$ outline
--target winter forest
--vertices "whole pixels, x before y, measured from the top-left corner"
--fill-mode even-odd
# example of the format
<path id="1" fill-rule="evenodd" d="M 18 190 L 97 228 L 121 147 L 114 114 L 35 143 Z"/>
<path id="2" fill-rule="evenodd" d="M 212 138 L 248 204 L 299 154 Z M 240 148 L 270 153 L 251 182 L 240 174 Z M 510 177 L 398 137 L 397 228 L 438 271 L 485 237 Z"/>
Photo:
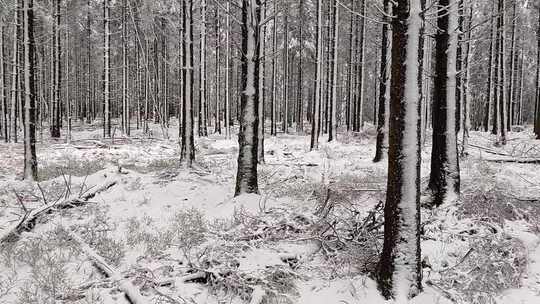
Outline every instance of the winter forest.
<path id="1" fill-rule="evenodd" d="M 540 304 L 540 0 L 4 0 L 0 2 L 0 303 L 130 304 L 275 304 L 403 303 L 419 304 Z"/>

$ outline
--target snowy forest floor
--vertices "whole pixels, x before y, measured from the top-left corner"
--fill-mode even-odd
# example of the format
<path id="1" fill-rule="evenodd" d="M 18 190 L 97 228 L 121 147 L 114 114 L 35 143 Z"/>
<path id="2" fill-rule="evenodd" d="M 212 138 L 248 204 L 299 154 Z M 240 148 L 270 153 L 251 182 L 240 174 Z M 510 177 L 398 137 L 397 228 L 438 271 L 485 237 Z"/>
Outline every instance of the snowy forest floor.
<path id="1" fill-rule="evenodd" d="M 40 184 L 20 181 L 23 165 L 23 144 L 0 144 L 0 235 L 28 210 L 87 191 L 108 182 L 117 182 L 84 204 L 49 212 L 19 238 L 0 249 L 0 303 L 128 303 L 115 282 L 103 275 L 71 240 L 65 230 L 74 232 L 140 290 L 147 303 L 292 303 L 308 304 L 327 303 L 384 303 L 370 274 L 375 269 L 382 243 L 382 206 L 386 185 L 386 161 L 374 165 L 375 133 L 369 126 L 364 133 L 338 136 L 339 142 L 321 145 L 319 151 L 309 152 L 309 136 L 283 135 L 265 138 L 266 164 L 259 166 L 260 195 L 250 195 L 233 198 L 236 172 L 237 145 L 236 136 L 229 140 L 220 135 L 196 139 L 196 167 L 190 171 L 178 167 L 179 154 L 175 127 L 170 128 L 171 139 L 161 139 L 162 130 L 154 125 L 154 137 L 144 136 L 137 131 L 129 138 L 102 139 L 102 130 L 97 126 L 75 126 L 71 143 L 50 140 L 47 135 L 38 145 Z M 425 291 L 411 303 L 540 303 L 540 164 L 524 163 L 540 156 L 540 143 L 528 131 L 511 134 L 506 147 L 494 146 L 495 138 L 486 133 L 472 132 L 467 156 L 461 159 L 462 196 L 459 202 L 433 210 L 422 209 L 422 247 Z M 429 171 L 430 142 L 423 148 L 422 187 L 426 188 Z"/>

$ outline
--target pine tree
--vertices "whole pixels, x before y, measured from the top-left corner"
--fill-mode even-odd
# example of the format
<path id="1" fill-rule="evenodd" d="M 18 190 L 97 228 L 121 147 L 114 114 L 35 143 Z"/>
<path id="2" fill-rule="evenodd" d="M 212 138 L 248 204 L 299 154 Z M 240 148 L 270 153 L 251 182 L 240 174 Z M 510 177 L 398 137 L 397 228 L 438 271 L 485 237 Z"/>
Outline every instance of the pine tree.
<path id="1" fill-rule="evenodd" d="M 260 59 L 260 50 L 259 37 L 260 31 L 259 27 L 261 11 L 261 0 L 242 0 L 242 53 L 241 57 L 242 63 L 242 88 L 240 121 L 238 167 L 236 179 L 235 197 L 245 193 L 258 193 L 257 162 L 258 164 L 258 137 L 257 139 L 259 121 L 258 112 L 260 93 L 258 83 Z"/>
<path id="2" fill-rule="evenodd" d="M 439 30 L 435 36 L 436 46 L 436 55 L 434 88 L 432 116 L 433 120 L 433 144 L 431 156 L 431 169 L 429 187 L 433 193 L 433 205 L 438 206 L 445 202 L 454 200 L 460 194 L 460 184 L 459 161 L 457 153 L 456 117 L 456 78 L 457 72 L 456 67 L 458 36 L 456 29 L 458 28 L 458 16 L 455 8 L 457 4 L 456 0 L 439 0 L 439 12 L 437 23 Z"/>
<path id="3" fill-rule="evenodd" d="M 193 95 L 193 19 L 192 21 L 193 5 L 192 0 L 183 0 L 183 27 L 184 31 L 183 36 L 183 75 L 183 93 L 182 113 L 181 144 L 180 162 L 185 167 L 191 167 L 193 162 L 195 159 L 194 134 L 193 109 L 192 103 Z"/>
<path id="4" fill-rule="evenodd" d="M 315 80 L 314 99 L 312 122 L 311 141 L 310 150 L 318 149 L 318 142 L 320 131 L 321 117 L 320 113 L 321 103 L 321 96 L 322 74 L 322 53 L 323 49 L 322 40 L 322 0 L 317 0 L 316 4 L 317 14 L 317 23 L 316 46 L 316 57 Z"/>
<path id="5" fill-rule="evenodd" d="M 35 142 L 36 141 L 35 134 L 36 117 L 35 114 L 35 98 L 34 73 L 35 69 L 34 64 L 35 49 L 34 40 L 34 23 L 33 0 L 24 0 L 24 6 L 23 38 L 24 46 L 24 85 L 25 97 L 24 108 L 25 112 L 24 137 L 24 178 L 28 180 L 37 180 L 38 175 L 37 168 L 37 160 Z"/>
<path id="6" fill-rule="evenodd" d="M 382 26 L 382 43 L 381 48 L 379 90 L 377 129 L 376 150 L 374 162 L 378 162 L 385 158 L 388 150 L 388 127 L 389 121 L 387 117 L 389 114 L 390 86 L 390 68 L 389 64 L 391 64 L 391 42 L 392 34 L 388 16 L 392 16 L 392 5 L 389 0 L 384 0 L 383 5 L 384 5 L 385 21 Z"/>
<path id="7" fill-rule="evenodd" d="M 377 279 L 379 288 L 386 299 L 394 298 L 399 303 L 406 303 L 408 299 L 418 294 L 421 290 L 422 273 L 420 247 L 420 167 L 421 159 L 420 134 L 420 103 L 421 99 L 420 92 L 421 75 L 418 63 L 422 55 L 420 49 L 422 26 L 421 14 L 423 7 L 422 0 L 398 0 L 393 12 L 395 17 L 392 22 L 392 50 L 391 79 L 392 87 L 390 100 L 389 127 L 388 177 L 386 202 L 384 212 L 384 237 L 383 250 L 378 267 Z"/>

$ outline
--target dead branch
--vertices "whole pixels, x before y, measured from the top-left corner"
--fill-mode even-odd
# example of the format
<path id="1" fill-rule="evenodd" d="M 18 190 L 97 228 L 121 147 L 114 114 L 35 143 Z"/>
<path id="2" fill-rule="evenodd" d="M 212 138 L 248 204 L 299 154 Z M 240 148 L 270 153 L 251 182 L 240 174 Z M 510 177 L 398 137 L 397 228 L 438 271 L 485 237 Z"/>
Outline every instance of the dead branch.
<path id="1" fill-rule="evenodd" d="M 125 295 L 132 304 L 143 304 L 148 303 L 141 295 L 138 289 L 127 279 L 122 276 L 119 271 L 114 268 L 110 265 L 87 244 L 77 235 L 73 232 L 69 230 L 64 227 L 61 227 L 73 241 L 74 241 L 93 263 L 94 265 L 114 281 L 115 281 L 119 284 L 119 288 Z"/>
<path id="2" fill-rule="evenodd" d="M 0 244 L 17 239 L 18 235 L 24 231 L 30 230 L 34 227 L 37 220 L 44 215 L 50 213 L 54 210 L 67 209 L 86 204 L 90 199 L 114 186 L 118 182 L 114 181 L 108 181 L 101 185 L 101 186 L 77 196 L 73 195 L 59 202 L 55 202 L 48 204 L 42 206 L 25 213 L 25 215 L 15 224 L 8 228 L 2 233 L 0 235 Z"/>

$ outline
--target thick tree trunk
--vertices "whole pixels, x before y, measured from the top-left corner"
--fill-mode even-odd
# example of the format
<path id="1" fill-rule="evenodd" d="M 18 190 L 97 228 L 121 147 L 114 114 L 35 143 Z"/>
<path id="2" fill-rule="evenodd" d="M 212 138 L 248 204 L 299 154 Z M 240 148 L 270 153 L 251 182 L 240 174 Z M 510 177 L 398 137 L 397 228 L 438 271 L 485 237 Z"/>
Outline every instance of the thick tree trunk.
<path id="1" fill-rule="evenodd" d="M 540 139 L 540 5 L 539 7 L 539 12 L 537 34 L 537 63 L 536 84 L 537 88 L 536 89 L 535 115 L 534 116 L 534 131 L 536 135 L 536 139 Z"/>
<path id="2" fill-rule="evenodd" d="M 34 67 L 35 46 L 34 45 L 34 25 L 33 0 L 24 0 L 24 22 L 23 27 L 24 35 L 24 79 L 25 101 L 24 106 L 25 110 L 24 139 L 24 179 L 29 180 L 37 180 L 38 175 L 37 168 L 37 162 L 35 142 L 35 125 L 36 121 L 35 110 L 35 104 Z"/>
<path id="3" fill-rule="evenodd" d="M 236 182 L 235 196 L 247 193 L 258 193 L 257 164 L 257 148 L 258 144 L 257 133 L 259 121 L 258 110 L 260 94 L 258 86 L 259 69 L 260 61 L 259 26 L 261 10 L 260 0 L 242 0 L 242 80 L 241 113 L 240 120 L 238 168 Z"/>
<path id="4" fill-rule="evenodd" d="M 418 62 L 422 55 L 420 49 L 422 26 L 421 12 L 423 8 L 420 0 L 398 0 L 394 10 L 392 49 L 392 85 L 390 107 L 390 134 L 389 138 L 387 195 L 384 213 L 384 239 L 383 250 L 378 267 L 377 281 L 383 296 L 388 299 L 393 298 L 399 303 L 406 303 L 408 299 L 418 294 L 421 290 L 422 273 L 420 247 L 420 166 L 421 162 L 420 129 L 420 90 L 419 85 L 421 77 Z"/>
<path id="5" fill-rule="evenodd" d="M 458 35 L 456 31 L 458 27 L 458 20 L 457 11 L 448 7 L 454 8 L 457 4 L 456 0 L 440 0 L 440 5 L 437 23 L 440 30 L 436 35 L 436 70 L 433 109 L 433 145 L 431 157 L 431 170 L 429 187 L 433 192 L 433 205 L 437 206 L 455 199 L 459 196 L 460 186 L 459 160 L 457 153 L 456 118 L 456 66 Z"/>

